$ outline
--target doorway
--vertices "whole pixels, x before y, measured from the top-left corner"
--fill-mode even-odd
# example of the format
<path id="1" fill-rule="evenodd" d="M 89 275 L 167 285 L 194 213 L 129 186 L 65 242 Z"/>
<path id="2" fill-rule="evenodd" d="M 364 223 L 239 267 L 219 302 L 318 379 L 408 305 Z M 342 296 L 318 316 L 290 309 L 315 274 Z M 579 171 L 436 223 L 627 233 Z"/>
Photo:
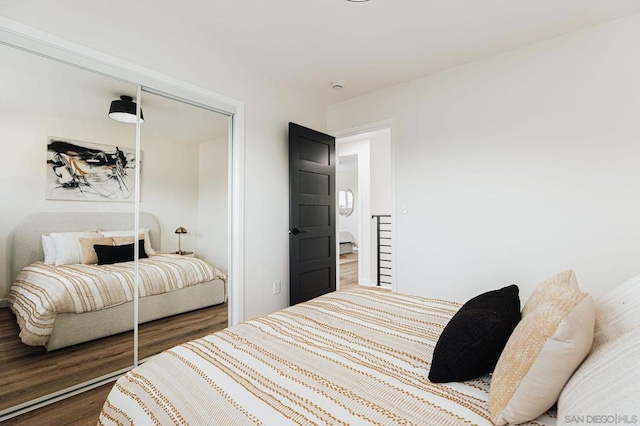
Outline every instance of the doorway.
<path id="1" fill-rule="evenodd" d="M 339 272 L 341 289 L 360 286 L 393 288 L 395 277 L 394 258 L 395 224 L 390 225 L 380 236 L 374 216 L 385 215 L 393 222 L 395 207 L 393 188 L 393 167 L 391 143 L 391 124 L 376 127 L 364 128 L 337 138 L 338 164 L 339 212 L 341 203 L 340 194 L 343 190 L 353 193 L 353 209 L 348 215 L 338 214 L 338 237 L 340 248 Z M 384 247 L 380 251 L 380 243 Z"/>
<path id="2" fill-rule="evenodd" d="M 340 277 L 340 289 L 347 289 L 358 287 L 358 259 L 359 251 L 358 244 L 360 233 L 360 221 L 357 212 L 361 211 L 358 205 L 360 201 L 358 171 L 358 154 L 339 156 L 337 175 L 338 193 L 338 230 Z"/>

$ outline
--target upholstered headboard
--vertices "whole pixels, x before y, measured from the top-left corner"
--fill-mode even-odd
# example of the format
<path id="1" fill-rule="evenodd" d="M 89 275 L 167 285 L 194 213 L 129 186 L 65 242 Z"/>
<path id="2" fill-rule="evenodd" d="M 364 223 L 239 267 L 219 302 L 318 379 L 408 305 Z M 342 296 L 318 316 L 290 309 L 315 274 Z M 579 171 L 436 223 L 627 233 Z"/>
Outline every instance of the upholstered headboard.
<path id="1" fill-rule="evenodd" d="M 131 230 L 134 226 L 134 218 L 132 213 L 56 212 L 43 212 L 30 215 L 19 222 L 8 238 L 8 252 L 10 259 L 10 265 L 11 281 L 15 278 L 21 269 L 36 261 L 42 261 L 44 257 L 41 234 L 53 232 L 63 232 L 86 231 L 97 229 L 106 230 Z M 151 241 L 153 247 L 159 247 L 161 232 L 159 222 L 152 214 L 141 212 L 139 223 L 141 228 L 148 228 Z"/>

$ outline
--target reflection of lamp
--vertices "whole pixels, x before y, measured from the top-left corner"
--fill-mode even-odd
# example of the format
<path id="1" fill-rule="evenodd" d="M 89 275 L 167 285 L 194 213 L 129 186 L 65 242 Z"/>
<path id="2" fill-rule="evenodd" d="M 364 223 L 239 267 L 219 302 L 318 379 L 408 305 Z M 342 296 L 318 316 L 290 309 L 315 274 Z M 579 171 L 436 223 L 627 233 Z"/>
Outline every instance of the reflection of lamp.
<path id="1" fill-rule="evenodd" d="M 136 123 L 136 104 L 131 96 L 122 95 L 119 100 L 112 101 L 110 106 L 109 113 L 109 117 L 117 121 L 128 123 Z M 141 108 L 140 113 L 140 123 L 144 122 L 143 112 Z"/>
<path id="2" fill-rule="evenodd" d="M 187 234 L 187 229 L 181 226 L 175 230 L 176 235 L 177 234 L 178 234 L 179 250 L 175 253 L 183 255 L 182 254 L 186 253 L 181 250 L 181 235 L 183 234 Z"/>

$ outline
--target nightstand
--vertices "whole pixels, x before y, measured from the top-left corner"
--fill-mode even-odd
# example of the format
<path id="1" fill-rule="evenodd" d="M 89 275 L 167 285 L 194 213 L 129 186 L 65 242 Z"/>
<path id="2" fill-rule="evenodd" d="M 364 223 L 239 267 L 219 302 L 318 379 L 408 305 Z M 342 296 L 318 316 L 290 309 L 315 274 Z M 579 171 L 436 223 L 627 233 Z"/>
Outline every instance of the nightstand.
<path id="1" fill-rule="evenodd" d="M 194 252 L 190 251 L 182 251 L 180 252 L 174 252 L 174 254 L 178 254 L 182 256 L 189 257 L 196 257 Z"/>

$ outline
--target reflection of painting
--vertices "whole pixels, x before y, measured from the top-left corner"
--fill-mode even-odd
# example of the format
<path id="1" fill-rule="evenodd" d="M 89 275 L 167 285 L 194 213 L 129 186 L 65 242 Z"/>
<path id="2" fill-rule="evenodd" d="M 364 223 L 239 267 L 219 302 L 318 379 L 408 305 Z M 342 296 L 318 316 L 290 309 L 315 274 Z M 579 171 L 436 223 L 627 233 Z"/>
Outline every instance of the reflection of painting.
<path id="1" fill-rule="evenodd" d="M 47 148 L 47 193 L 46 198 L 52 200 L 107 201 L 134 202 L 135 163 L 135 150 L 111 146 L 53 138 L 49 138 Z"/>

